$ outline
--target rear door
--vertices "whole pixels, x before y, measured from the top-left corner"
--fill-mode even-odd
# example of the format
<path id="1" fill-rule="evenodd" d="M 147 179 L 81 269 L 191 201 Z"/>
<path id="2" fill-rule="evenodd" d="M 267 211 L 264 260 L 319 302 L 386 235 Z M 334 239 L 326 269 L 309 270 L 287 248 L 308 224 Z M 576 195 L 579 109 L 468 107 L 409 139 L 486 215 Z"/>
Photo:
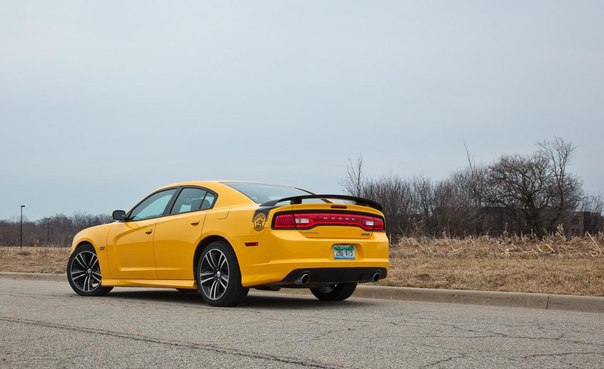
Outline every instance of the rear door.
<path id="1" fill-rule="evenodd" d="M 175 280 L 186 279 L 193 279 L 193 259 L 196 248 L 200 241 L 207 210 L 212 208 L 216 200 L 216 194 L 205 189 L 197 187 L 183 187 L 179 193 L 170 211 L 170 215 L 159 219 L 155 227 L 154 249 L 158 278 Z"/>

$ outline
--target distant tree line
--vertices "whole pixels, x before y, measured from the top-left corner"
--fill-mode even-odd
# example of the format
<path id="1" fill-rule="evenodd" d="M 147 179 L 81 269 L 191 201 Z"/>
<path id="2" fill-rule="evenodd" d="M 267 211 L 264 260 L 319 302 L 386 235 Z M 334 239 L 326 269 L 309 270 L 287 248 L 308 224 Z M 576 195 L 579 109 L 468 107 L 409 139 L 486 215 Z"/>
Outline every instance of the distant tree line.
<path id="1" fill-rule="evenodd" d="M 386 219 L 388 232 L 392 240 L 399 236 L 460 237 L 472 235 L 524 234 L 539 237 L 565 229 L 569 229 L 570 223 L 576 221 L 577 212 L 585 212 L 597 220 L 595 230 L 603 231 L 604 220 L 601 216 L 604 206 L 604 199 L 599 195 L 589 195 L 584 192 L 581 180 L 567 170 L 576 147 L 560 138 L 538 143 L 536 151 L 528 155 L 504 155 L 487 165 L 479 165 L 473 162 L 468 153 L 468 164 L 466 168 L 455 172 L 443 180 L 433 180 L 424 177 L 402 178 L 394 176 L 371 179 L 365 175 L 362 156 L 355 160 L 349 160 L 345 177 L 342 182 L 345 191 L 352 195 L 369 198 L 381 202 Z M 35 221 L 23 220 L 23 245 L 54 246 L 69 246 L 75 234 L 85 228 L 114 221 L 110 215 L 92 215 L 78 212 L 70 216 L 60 214 Z M 0 220 L 0 246 L 19 246 L 20 220 Z"/>
<path id="2" fill-rule="evenodd" d="M 35 221 L 24 220 L 23 225 L 23 246 L 66 246 L 70 245 L 76 233 L 85 228 L 114 221 L 110 215 L 92 215 L 78 212 L 70 216 L 60 214 Z M 0 245 L 5 246 L 18 246 L 20 235 L 20 220 L 15 221 L 0 220 Z"/>
<path id="3" fill-rule="evenodd" d="M 393 176 L 370 180 L 364 173 L 362 157 L 355 160 L 349 160 L 346 175 L 342 184 L 347 193 L 379 201 L 383 205 L 390 236 L 443 236 L 462 237 L 470 235 L 530 234 L 539 237 L 564 229 L 578 211 L 596 214 L 599 219 L 604 207 L 602 196 L 590 196 L 585 193 L 580 179 L 567 171 L 575 148 L 571 143 L 559 138 L 538 143 L 535 153 L 527 155 L 504 155 L 488 165 L 479 165 L 473 162 L 468 153 L 468 164 L 465 169 L 455 172 L 446 179 L 437 181 L 422 177 L 407 179 Z"/>

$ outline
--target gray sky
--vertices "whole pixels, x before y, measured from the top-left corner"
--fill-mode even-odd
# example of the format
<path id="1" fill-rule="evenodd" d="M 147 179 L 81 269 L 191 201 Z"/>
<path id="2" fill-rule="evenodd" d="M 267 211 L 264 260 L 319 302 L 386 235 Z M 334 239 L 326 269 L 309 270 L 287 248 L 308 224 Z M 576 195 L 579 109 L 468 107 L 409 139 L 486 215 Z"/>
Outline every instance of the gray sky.
<path id="1" fill-rule="evenodd" d="M 604 144 L 604 1 L 214 1 L 0 1 L 0 219 L 18 216 L 22 202 L 28 219 L 77 211 L 105 214 L 116 208 L 128 208 L 156 187 L 186 179 L 243 179 L 297 185 L 318 192 L 340 192 L 347 158 L 363 154 L 368 175 L 426 176 L 437 180 L 466 165 L 465 142 L 477 162 L 487 163 L 506 153 L 530 153 L 537 142 L 558 135 L 578 146 L 571 170 L 583 179 L 587 192 L 604 192 Z"/>

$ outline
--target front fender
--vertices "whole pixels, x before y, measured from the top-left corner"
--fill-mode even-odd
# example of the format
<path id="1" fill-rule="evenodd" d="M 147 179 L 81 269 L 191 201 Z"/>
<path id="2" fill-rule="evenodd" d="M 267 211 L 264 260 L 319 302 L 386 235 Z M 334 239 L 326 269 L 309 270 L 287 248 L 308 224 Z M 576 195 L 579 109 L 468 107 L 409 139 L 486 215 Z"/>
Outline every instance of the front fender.
<path id="1" fill-rule="evenodd" d="M 80 246 L 84 244 L 90 244 L 94 249 L 99 261 L 99 265 L 103 278 L 110 278 L 107 258 L 107 254 L 105 250 L 106 242 L 108 233 L 113 223 L 111 223 L 84 229 L 76 234 L 72 242 L 70 254 L 71 254 Z"/>

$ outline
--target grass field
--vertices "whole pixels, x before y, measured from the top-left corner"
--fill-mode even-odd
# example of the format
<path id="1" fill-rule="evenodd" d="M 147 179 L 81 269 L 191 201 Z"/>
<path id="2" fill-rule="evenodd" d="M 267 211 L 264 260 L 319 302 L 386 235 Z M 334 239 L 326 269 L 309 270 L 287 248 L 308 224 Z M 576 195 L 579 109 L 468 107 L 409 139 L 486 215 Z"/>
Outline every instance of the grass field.
<path id="1" fill-rule="evenodd" d="M 593 237 L 569 238 L 561 236 L 552 236 L 539 241 L 526 237 L 510 237 L 502 239 L 495 239 L 486 237 L 459 239 L 426 239 L 404 238 L 391 248 L 391 270 L 388 278 L 380 283 L 381 285 L 439 288 L 484 290 L 604 296 L 604 234 Z"/>
<path id="2" fill-rule="evenodd" d="M 568 238 L 561 236 L 552 236 L 539 241 L 526 237 L 490 238 L 486 237 L 459 239 L 428 239 L 404 238 L 391 246 L 391 267 L 388 278 L 380 282 L 379 285 L 484 290 L 604 296 L 604 235 L 600 235 L 577 238 Z M 0 247 L 0 271 L 55 273 L 64 273 L 69 249 L 61 247 Z"/>
<path id="3" fill-rule="evenodd" d="M 23 248 L 15 247 L 0 247 L 0 272 L 22 272 L 45 273 L 65 273 L 67 261 L 69 257 L 70 247 L 24 247 Z"/>

